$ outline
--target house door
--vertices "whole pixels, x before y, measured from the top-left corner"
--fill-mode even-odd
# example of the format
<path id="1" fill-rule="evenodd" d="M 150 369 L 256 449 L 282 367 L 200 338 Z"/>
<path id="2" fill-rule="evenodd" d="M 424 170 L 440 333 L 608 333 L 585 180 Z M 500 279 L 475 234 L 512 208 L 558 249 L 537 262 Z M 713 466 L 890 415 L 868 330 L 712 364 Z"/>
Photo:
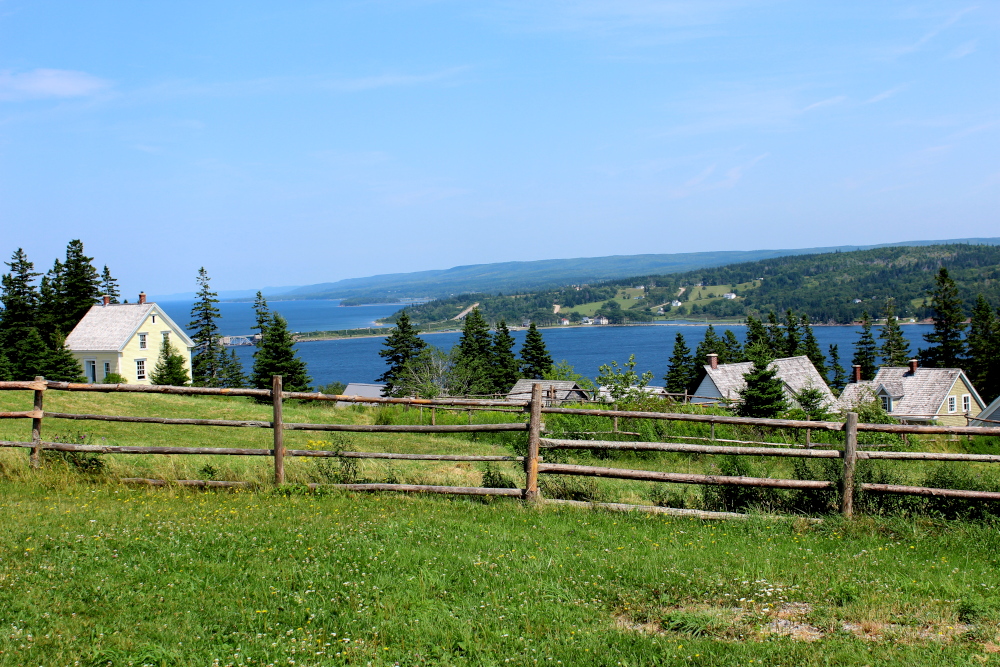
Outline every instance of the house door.
<path id="1" fill-rule="evenodd" d="M 92 360 L 87 360 L 85 363 L 85 371 L 86 377 L 89 383 L 96 383 L 96 361 Z"/>

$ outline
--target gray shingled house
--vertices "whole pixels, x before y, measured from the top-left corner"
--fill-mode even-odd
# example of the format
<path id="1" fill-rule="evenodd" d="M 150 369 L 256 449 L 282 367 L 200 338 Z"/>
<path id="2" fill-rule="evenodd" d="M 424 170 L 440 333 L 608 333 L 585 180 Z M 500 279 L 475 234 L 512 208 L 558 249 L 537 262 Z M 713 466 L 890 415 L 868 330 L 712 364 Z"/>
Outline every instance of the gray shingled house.
<path id="1" fill-rule="evenodd" d="M 533 384 L 540 384 L 542 388 L 542 396 L 549 405 L 570 402 L 589 401 L 590 397 L 588 393 L 576 383 L 572 381 L 538 380 L 534 379 L 520 379 L 512 388 L 505 397 L 509 400 L 526 401 L 531 399 L 532 388 Z"/>
<path id="2" fill-rule="evenodd" d="M 881 367 L 872 381 L 860 381 L 859 367 L 855 367 L 855 381 L 846 386 L 838 401 L 838 407 L 842 410 L 849 410 L 861 402 L 869 400 L 879 400 L 886 412 L 895 418 L 909 422 L 921 422 L 936 421 L 946 425 L 966 425 L 968 417 L 981 414 L 986 406 L 962 369 L 952 368 L 920 368 L 916 359 L 911 361 L 907 367 Z"/>
<path id="3" fill-rule="evenodd" d="M 692 403 L 708 404 L 733 403 L 740 401 L 740 393 L 746 386 L 744 375 L 752 369 L 752 362 L 745 362 L 726 364 L 717 364 L 717 355 L 710 354 L 709 363 L 704 366 L 705 376 L 694 393 L 695 397 L 690 399 Z M 785 396 L 790 405 L 797 406 L 797 395 L 806 388 L 813 387 L 819 390 L 825 396 L 825 404 L 830 407 L 835 405 L 836 399 L 830 391 L 826 383 L 815 368 L 809 358 L 802 356 L 775 359 L 769 367 L 776 368 L 778 378 L 783 382 Z"/>

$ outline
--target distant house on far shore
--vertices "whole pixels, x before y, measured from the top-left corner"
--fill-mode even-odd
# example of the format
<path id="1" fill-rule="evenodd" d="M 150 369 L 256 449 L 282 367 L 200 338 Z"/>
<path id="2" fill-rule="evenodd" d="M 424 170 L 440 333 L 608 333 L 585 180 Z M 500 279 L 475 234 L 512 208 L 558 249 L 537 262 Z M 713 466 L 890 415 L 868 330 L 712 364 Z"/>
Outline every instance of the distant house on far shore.
<path id="1" fill-rule="evenodd" d="M 608 318 L 604 316 L 598 316 L 593 319 L 593 323 L 599 325 L 607 325 L 609 322 Z"/>

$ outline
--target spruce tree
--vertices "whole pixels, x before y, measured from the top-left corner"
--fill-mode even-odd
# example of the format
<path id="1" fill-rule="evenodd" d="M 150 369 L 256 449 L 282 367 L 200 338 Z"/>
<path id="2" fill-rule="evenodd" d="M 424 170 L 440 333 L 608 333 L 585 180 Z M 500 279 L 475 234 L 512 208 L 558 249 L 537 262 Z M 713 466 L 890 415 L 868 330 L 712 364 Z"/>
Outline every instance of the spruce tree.
<path id="1" fill-rule="evenodd" d="M 803 314 L 801 318 L 801 324 L 802 338 L 800 347 L 798 353 L 808 357 L 824 381 L 828 383 L 828 370 L 826 364 L 826 359 L 821 350 L 813 332 L 808 314 Z"/>
<path id="2" fill-rule="evenodd" d="M 763 345 L 766 347 L 770 345 L 770 337 L 767 329 L 761 320 L 749 314 L 746 318 L 747 331 L 746 335 L 745 348 Z"/>
<path id="3" fill-rule="evenodd" d="M 187 327 L 193 332 L 191 338 L 196 347 L 192 359 L 192 382 L 194 386 L 219 387 L 222 362 L 219 342 L 220 334 L 216 320 L 220 317 L 220 312 L 216 305 L 219 301 L 216 293 L 210 289 L 210 279 L 205 268 L 201 267 L 198 273 L 197 282 L 199 286 L 197 297 L 191 311 L 192 320 Z"/>
<path id="4" fill-rule="evenodd" d="M 383 343 L 385 349 L 379 351 L 379 355 L 387 360 L 388 368 L 377 380 L 386 384 L 382 391 L 383 396 L 393 396 L 400 397 L 405 395 L 405 389 L 402 385 L 402 374 L 408 361 L 413 358 L 428 345 L 417 335 L 417 331 L 411 323 L 407 313 L 404 309 L 397 319 L 396 326 Z"/>
<path id="5" fill-rule="evenodd" d="M 548 352 L 541 334 L 532 321 L 529 327 L 524 343 L 520 352 L 522 377 L 533 379 L 543 379 L 546 373 L 550 372 L 553 365 L 552 359 Z"/>
<path id="6" fill-rule="evenodd" d="M 65 345 L 65 339 L 61 334 L 57 334 L 52 346 L 48 349 L 43 362 L 44 366 L 31 376 L 38 375 L 44 376 L 48 380 L 71 382 L 87 382 L 79 362 Z"/>
<path id="7" fill-rule="evenodd" d="M 61 284 L 59 288 L 63 310 L 59 313 L 53 313 L 59 331 L 64 334 L 70 333 L 88 311 L 100 298 L 101 292 L 99 275 L 92 263 L 93 258 L 85 256 L 83 243 L 77 239 L 69 242 L 66 251 L 66 258 L 62 268 Z"/>
<path id="8" fill-rule="evenodd" d="M 716 333 L 714 327 L 710 324 L 706 329 L 703 339 L 696 348 L 694 359 L 695 368 L 699 370 L 708 363 L 708 354 L 714 354 L 718 355 L 720 364 L 725 353 L 723 341 Z"/>
<path id="9" fill-rule="evenodd" d="M 50 370 L 51 351 L 36 327 L 22 327 L 17 330 L 18 335 L 16 340 L 11 341 L 5 352 L 11 366 L 11 372 L 15 380 L 32 380 L 35 376 L 44 375 Z M 81 377 L 82 373 L 77 373 L 74 378 Z"/>
<path id="10" fill-rule="evenodd" d="M 968 352 L 967 362 L 965 366 L 970 379 L 980 395 L 988 404 L 1000 394 L 1000 321 L 982 294 L 979 294 L 972 314 L 970 329 L 966 340 Z"/>
<path id="11" fill-rule="evenodd" d="M 666 392 L 674 393 L 684 393 L 691 388 L 696 378 L 697 372 L 693 357 L 682 333 L 676 333 L 672 354 L 668 363 L 668 368 L 664 378 Z"/>
<path id="12" fill-rule="evenodd" d="M 934 312 L 934 327 L 932 332 L 924 335 L 924 340 L 932 345 L 928 349 L 920 349 L 919 356 L 925 366 L 940 368 L 960 368 L 965 352 L 965 343 L 962 336 L 966 326 L 964 312 L 955 282 L 950 277 L 946 268 L 941 267 L 935 279 L 935 288 L 931 293 L 931 307 Z"/>
<path id="13" fill-rule="evenodd" d="M 741 417 L 774 418 L 787 409 L 788 405 L 784 394 L 783 383 L 777 376 L 777 369 L 771 365 L 773 360 L 766 349 L 758 346 L 748 349 L 747 355 L 753 363 L 752 367 L 744 376 L 746 385 L 740 393 L 741 401 L 737 406 L 736 411 Z"/>
<path id="14" fill-rule="evenodd" d="M 11 366 L 5 354 L 1 348 L 0 350 L 0 381 L 10 381 L 14 380 L 14 377 Z"/>
<path id="15" fill-rule="evenodd" d="M 515 341 L 506 324 L 502 318 L 497 325 L 492 340 L 492 362 L 494 391 L 498 393 L 506 393 L 511 389 L 520 377 L 519 367 L 514 350 Z"/>
<path id="16" fill-rule="evenodd" d="M 494 375 L 492 365 L 493 358 L 492 341 L 488 325 L 478 308 L 474 308 L 465 318 L 462 335 L 457 346 L 455 361 L 455 373 L 461 378 L 461 382 L 466 388 L 466 393 L 470 395 L 485 395 L 494 393 Z"/>
<path id="17" fill-rule="evenodd" d="M 906 366 L 910 358 L 910 351 L 908 342 L 903 334 L 901 327 L 895 315 L 894 300 L 890 297 L 885 304 L 884 313 L 886 321 L 878 337 L 883 341 L 880 350 L 884 365 L 892 367 L 901 367 Z"/>
<path id="18" fill-rule="evenodd" d="M 839 350 L 837 344 L 830 344 L 829 349 L 830 369 L 834 375 L 829 381 L 830 387 L 838 392 L 842 391 L 846 384 L 847 379 L 845 371 L 840 361 Z"/>
<path id="19" fill-rule="evenodd" d="M 288 329 L 287 322 L 279 313 L 273 313 L 258 345 L 259 354 L 254 367 L 254 375 L 252 379 L 254 387 L 262 389 L 271 389 L 273 375 L 283 375 L 283 391 L 307 392 L 311 390 L 311 379 L 307 373 L 306 365 L 297 355 L 294 349 L 294 338 Z"/>
<path id="20" fill-rule="evenodd" d="M 789 308 L 786 312 L 785 331 L 783 346 L 782 357 L 788 357 L 797 356 L 804 353 L 800 350 L 802 342 L 802 334 L 799 328 L 799 319 Z"/>
<path id="21" fill-rule="evenodd" d="M 120 293 L 117 279 L 113 278 L 107 265 L 104 265 L 101 277 L 101 291 L 103 295 L 107 295 L 110 299 L 111 304 L 120 304 Z"/>
<path id="22" fill-rule="evenodd" d="M 866 310 L 862 314 L 862 329 L 858 340 L 855 346 L 855 352 L 852 359 L 852 364 L 861 366 L 861 379 L 865 381 L 874 379 L 878 366 L 878 346 L 872 332 L 871 318 Z"/>
<path id="23" fill-rule="evenodd" d="M 263 335 L 264 330 L 269 322 L 271 314 L 265 298 L 260 290 L 256 294 L 254 305 L 255 319 L 255 326 L 252 328 L 257 330 L 259 334 Z"/>
<path id="24" fill-rule="evenodd" d="M 189 382 L 189 377 L 184 364 L 184 357 L 178 353 L 170 341 L 169 334 L 163 340 L 157 361 L 150 375 L 150 380 L 153 385 L 187 386 Z"/>
<path id="25" fill-rule="evenodd" d="M 220 374 L 221 386 L 227 388 L 244 388 L 248 386 L 249 381 L 244 372 L 242 363 L 238 357 L 235 348 L 228 355 L 223 351 L 222 358 L 222 365 Z"/>
<path id="26" fill-rule="evenodd" d="M 767 350 L 768 354 L 773 358 L 778 358 L 784 355 L 785 343 L 785 336 L 783 335 L 781 325 L 775 312 L 770 310 L 766 326 L 769 340 Z"/>
<path id="27" fill-rule="evenodd" d="M 0 278 L 0 301 L 3 305 L 0 315 L 0 349 L 7 361 L 7 372 L 16 380 L 30 379 L 46 366 L 44 360 L 49 349 L 35 327 L 38 316 L 38 294 L 33 281 L 40 273 L 35 272 L 33 263 L 29 261 L 23 250 L 19 248 L 13 254 L 10 262 L 5 263 L 11 270 Z"/>
<path id="28" fill-rule="evenodd" d="M 726 328 L 722 338 L 722 352 L 720 355 L 720 363 L 738 363 L 744 361 L 744 349 L 733 331 Z"/>

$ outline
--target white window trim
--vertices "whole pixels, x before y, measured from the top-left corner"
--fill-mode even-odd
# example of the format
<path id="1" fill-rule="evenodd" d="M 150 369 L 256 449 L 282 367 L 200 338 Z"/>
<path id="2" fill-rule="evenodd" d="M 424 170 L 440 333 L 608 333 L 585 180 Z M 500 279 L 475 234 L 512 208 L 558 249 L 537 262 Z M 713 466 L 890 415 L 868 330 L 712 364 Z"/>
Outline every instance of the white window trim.
<path id="1" fill-rule="evenodd" d="M 142 332 L 137 334 L 138 338 L 138 345 L 139 349 L 148 349 L 148 333 Z"/>
<path id="2" fill-rule="evenodd" d="M 947 410 L 949 414 L 957 412 L 957 398 L 954 396 L 948 396 L 947 401 Z"/>
<path id="3" fill-rule="evenodd" d="M 882 403 L 883 410 L 887 413 L 891 413 L 893 408 L 893 402 L 890 396 L 884 395 L 880 396 Z"/>
<path id="4" fill-rule="evenodd" d="M 111 362 L 109 361 L 104 361 L 103 364 L 103 369 L 104 375 L 105 377 L 112 372 L 111 369 Z"/>
<path id="5" fill-rule="evenodd" d="M 146 368 L 146 359 L 145 358 L 141 359 L 135 359 L 136 369 L 136 374 L 137 380 L 143 380 L 148 379 L 148 372 Z M 142 375 L 139 374 L 140 361 L 142 365 Z"/>
<path id="6" fill-rule="evenodd" d="M 972 402 L 971 399 L 971 395 L 966 394 L 962 396 L 962 407 L 963 413 L 971 413 Z"/>

